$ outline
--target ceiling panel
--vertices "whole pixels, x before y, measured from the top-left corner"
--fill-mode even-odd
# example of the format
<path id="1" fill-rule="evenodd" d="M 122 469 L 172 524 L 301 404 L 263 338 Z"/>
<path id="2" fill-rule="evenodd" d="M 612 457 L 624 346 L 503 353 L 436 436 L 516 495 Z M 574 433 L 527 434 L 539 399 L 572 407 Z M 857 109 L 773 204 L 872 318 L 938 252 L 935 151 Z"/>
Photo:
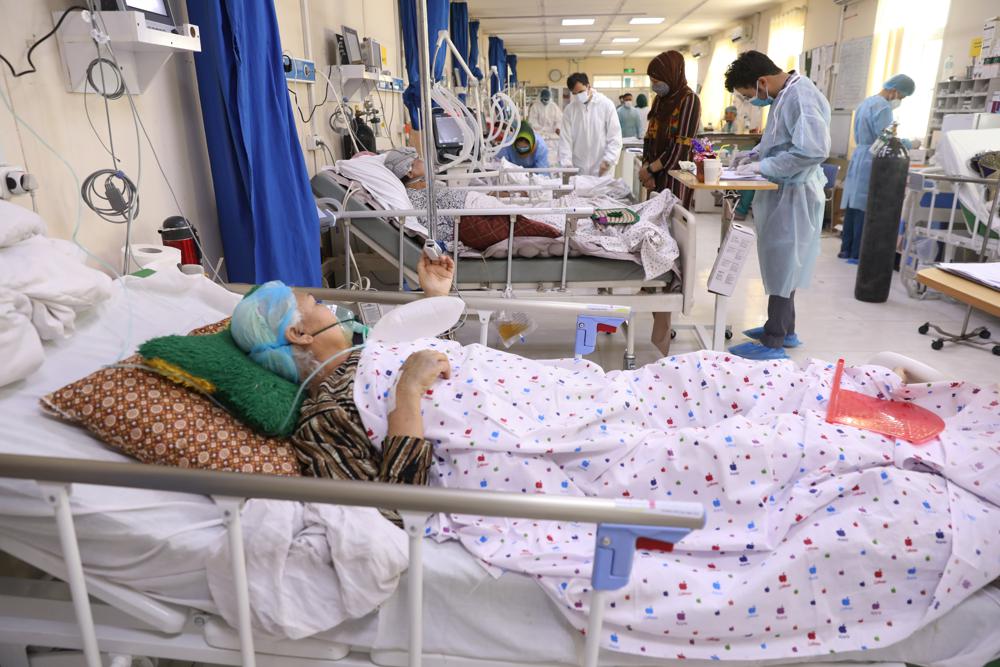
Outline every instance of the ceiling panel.
<path id="1" fill-rule="evenodd" d="M 470 17 L 481 21 L 481 35 L 496 35 L 503 38 L 508 49 L 521 57 L 578 58 L 599 56 L 602 49 L 623 49 L 625 57 L 651 57 L 663 49 L 683 46 L 718 32 L 739 19 L 780 4 L 779 0 L 617 0 L 469 0 Z M 562 18 L 595 18 L 594 24 L 589 26 L 561 26 Z M 632 17 L 661 17 L 665 20 L 659 25 L 629 25 Z M 585 43 L 578 45 L 559 45 L 559 38 L 583 38 Z M 639 41 L 633 44 L 613 44 L 614 37 L 638 37 Z"/>

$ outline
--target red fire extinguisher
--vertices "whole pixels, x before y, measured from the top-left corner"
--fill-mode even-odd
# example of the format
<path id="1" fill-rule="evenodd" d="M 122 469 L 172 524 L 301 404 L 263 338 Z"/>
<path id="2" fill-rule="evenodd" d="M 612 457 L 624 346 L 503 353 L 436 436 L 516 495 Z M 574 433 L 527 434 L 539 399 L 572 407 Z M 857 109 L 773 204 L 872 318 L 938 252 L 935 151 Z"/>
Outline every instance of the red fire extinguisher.
<path id="1" fill-rule="evenodd" d="M 171 216 L 164 221 L 162 227 L 158 232 L 161 236 L 163 245 L 178 248 L 181 253 L 181 265 L 191 264 L 201 265 L 200 241 L 197 237 L 197 230 L 182 216 Z"/>

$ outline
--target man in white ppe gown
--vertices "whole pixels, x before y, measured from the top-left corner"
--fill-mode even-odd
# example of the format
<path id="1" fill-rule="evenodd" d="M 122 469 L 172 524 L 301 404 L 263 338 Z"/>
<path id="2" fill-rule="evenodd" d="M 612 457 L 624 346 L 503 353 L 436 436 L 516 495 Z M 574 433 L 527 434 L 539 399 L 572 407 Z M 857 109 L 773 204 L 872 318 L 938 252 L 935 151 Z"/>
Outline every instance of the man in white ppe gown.
<path id="1" fill-rule="evenodd" d="M 583 175 L 602 176 L 611 174 L 620 157 L 623 143 L 621 127 L 615 106 L 611 100 L 590 86 L 588 77 L 582 73 L 574 73 L 567 79 L 567 86 L 573 95 L 573 100 L 564 111 L 559 146 L 559 166 L 579 168 Z"/>
<path id="2" fill-rule="evenodd" d="M 820 236 L 825 202 L 824 185 L 826 181 L 821 165 L 828 158 L 830 146 L 830 105 L 809 79 L 794 72 L 784 72 L 764 54 L 748 50 L 730 65 L 725 76 L 726 90 L 739 92 L 757 106 L 772 106 L 760 144 L 740 164 L 738 171 L 748 175 L 757 174 L 779 185 L 779 190 L 757 192 L 754 201 L 754 218 L 757 234 L 757 249 L 764 289 L 769 296 L 768 319 L 764 326 L 744 331 L 753 340 L 730 348 L 731 353 L 751 359 L 787 359 L 783 348 L 799 346 L 800 342 L 795 332 L 794 296 L 796 290 L 808 286 L 820 247 Z"/>
<path id="3" fill-rule="evenodd" d="M 531 104 L 528 113 L 528 120 L 537 135 L 540 135 L 549 146 L 554 146 L 558 145 L 563 113 L 559 106 L 551 100 L 551 91 L 546 88 L 539 93 L 539 100 Z"/>

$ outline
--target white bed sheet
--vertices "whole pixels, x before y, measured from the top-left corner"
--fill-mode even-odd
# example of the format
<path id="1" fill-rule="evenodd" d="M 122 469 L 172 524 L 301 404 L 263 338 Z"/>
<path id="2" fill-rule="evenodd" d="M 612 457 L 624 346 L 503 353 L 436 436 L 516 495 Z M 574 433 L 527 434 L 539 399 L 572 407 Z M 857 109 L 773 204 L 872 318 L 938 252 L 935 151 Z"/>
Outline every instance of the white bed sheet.
<path id="1" fill-rule="evenodd" d="M 46 365 L 28 379 L 0 390 L 0 448 L 2 452 L 121 461 L 131 460 L 110 450 L 81 429 L 41 415 L 37 398 L 133 351 L 137 344 L 156 335 L 185 331 L 228 315 L 238 297 L 203 279 L 170 272 L 143 279 L 128 278 L 131 289 L 123 292 L 117 284 L 112 299 L 81 320 L 75 337 L 48 345 Z M 219 510 L 207 496 L 164 492 L 75 485 L 72 500 L 81 551 L 87 571 L 166 601 L 215 613 L 203 564 L 214 544 L 224 536 Z M 425 542 L 425 651 L 434 654 L 488 658 L 499 661 L 575 663 L 583 639 L 568 625 L 539 586 L 526 576 L 507 574 L 495 580 L 459 544 Z M 912 661 L 944 667 L 981 664 L 1000 651 L 1000 636 L 992 631 L 1000 622 L 1000 592 L 992 587 L 982 590 L 915 638 L 894 647 L 857 654 L 854 659 Z M 394 664 L 408 645 L 406 582 L 380 611 L 321 635 L 326 639 L 373 650 L 379 663 Z M 0 479 L 0 531 L 54 555 L 60 553 L 54 522 L 34 483 Z M 653 665 L 639 656 L 619 655 L 611 665 Z"/>

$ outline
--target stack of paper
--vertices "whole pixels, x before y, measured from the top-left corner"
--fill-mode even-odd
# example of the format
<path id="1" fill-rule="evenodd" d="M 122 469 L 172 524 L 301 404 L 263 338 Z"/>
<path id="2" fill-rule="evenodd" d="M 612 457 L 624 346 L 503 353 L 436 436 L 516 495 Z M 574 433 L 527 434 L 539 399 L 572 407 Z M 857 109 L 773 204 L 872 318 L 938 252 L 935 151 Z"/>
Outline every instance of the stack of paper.
<path id="1" fill-rule="evenodd" d="M 984 263 L 941 263 L 936 266 L 942 270 L 967 279 L 990 288 L 1000 291 L 1000 262 Z"/>
<path id="2" fill-rule="evenodd" d="M 768 180 L 758 174 L 746 173 L 737 173 L 737 169 L 723 169 L 721 177 L 721 180 L 730 181 L 756 181 L 765 182 Z"/>

